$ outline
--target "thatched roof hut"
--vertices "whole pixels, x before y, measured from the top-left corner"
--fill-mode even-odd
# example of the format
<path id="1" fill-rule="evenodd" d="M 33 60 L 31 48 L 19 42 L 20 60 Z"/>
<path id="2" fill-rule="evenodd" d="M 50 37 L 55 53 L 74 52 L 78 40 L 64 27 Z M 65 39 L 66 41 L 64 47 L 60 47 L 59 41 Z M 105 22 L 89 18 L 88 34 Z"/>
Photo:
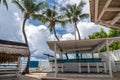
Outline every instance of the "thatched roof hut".
<path id="1" fill-rule="evenodd" d="M 89 0 L 90 2 L 90 9 L 91 17 L 91 21 L 96 23 L 99 24 L 103 25 L 107 27 L 119 30 L 120 28 L 120 0 Z"/>
<path id="2" fill-rule="evenodd" d="M 28 48 L 26 44 L 17 42 L 2 40 L 0 40 L 0 63 L 4 63 L 8 62 L 8 63 L 17 61 L 19 56 L 23 57 L 27 57 L 29 54 Z"/>

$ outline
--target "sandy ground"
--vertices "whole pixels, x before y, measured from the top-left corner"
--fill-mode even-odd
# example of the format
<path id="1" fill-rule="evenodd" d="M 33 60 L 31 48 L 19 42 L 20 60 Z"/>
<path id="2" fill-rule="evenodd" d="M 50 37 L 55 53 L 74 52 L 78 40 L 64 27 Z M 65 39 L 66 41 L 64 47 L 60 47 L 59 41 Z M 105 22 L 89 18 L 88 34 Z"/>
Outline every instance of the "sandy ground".
<path id="1" fill-rule="evenodd" d="M 22 75 L 18 76 L 18 78 L 14 78 L 12 79 L 13 78 L 9 79 L 11 78 L 7 79 L 0 79 L 1 80 L 54 80 L 56 79 L 47 77 L 47 73 L 30 73 L 32 74 Z M 120 80 L 120 73 L 115 73 L 113 78 L 63 78 L 61 79 L 59 78 L 55 80 Z M 48 78 L 46 79 L 40 79 L 42 78 Z"/>

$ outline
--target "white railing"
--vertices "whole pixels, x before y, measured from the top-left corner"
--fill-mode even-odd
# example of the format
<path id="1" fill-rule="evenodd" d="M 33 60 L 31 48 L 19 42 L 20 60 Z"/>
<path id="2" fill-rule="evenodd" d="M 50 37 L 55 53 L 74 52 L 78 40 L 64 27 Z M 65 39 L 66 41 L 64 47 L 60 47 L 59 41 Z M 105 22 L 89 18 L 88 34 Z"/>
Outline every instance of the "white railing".
<path id="1" fill-rule="evenodd" d="M 90 72 L 102 73 L 100 72 L 105 73 L 107 72 L 106 67 L 106 62 L 82 62 L 80 63 L 58 63 L 58 72 L 79 72 L 80 73 L 85 72 L 92 73 Z M 52 69 L 54 72 L 55 68 L 54 63 L 52 63 Z"/>

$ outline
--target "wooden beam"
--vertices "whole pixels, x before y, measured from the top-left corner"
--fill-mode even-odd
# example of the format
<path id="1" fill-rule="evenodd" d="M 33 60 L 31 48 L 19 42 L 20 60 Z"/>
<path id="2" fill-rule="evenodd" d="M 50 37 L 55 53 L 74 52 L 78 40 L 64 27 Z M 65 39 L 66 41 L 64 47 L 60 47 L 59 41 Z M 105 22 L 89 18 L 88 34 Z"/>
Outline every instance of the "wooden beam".
<path id="1" fill-rule="evenodd" d="M 99 24 L 110 28 L 114 28 L 120 30 L 120 27 L 115 26 L 110 24 L 110 22 L 108 22 L 100 20 L 98 23 Z"/>
<path id="2" fill-rule="evenodd" d="M 108 8 L 108 7 L 112 0 L 107 0 L 107 1 L 104 6 L 98 18 L 99 21 L 105 12 L 105 9 Z"/>
<path id="3" fill-rule="evenodd" d="M 106 11 L 120 11 L 120 8 L 105 8 L 107 9 L 103 9 Z"/>
<path id="4" fill-rule="evenodd" d="M 75 51 L 65 51 L 61 54 L 65 54 L 67 52 L 69 54 L 73 54 Z M 79 51 L 80 53 L 84 53 L 88 52 L 91 53 L 91 50 L 85 50 L 87 51 L 83 50 L 85 51 Z"/>
<path id="5" fill-rule="evenodd" d="M 104 45 L 106 43 L 103 41 L 101 42 L 96 46 L 92 49 L 92 51 L 96 51 L 99 50 L 100 46 Z"/>
<path id="6" fill-rule="evenodd" d="M 98 51 L 96 50 L 101 51 L 102 48 L 106 46 L 105 45 L 106 41 L 105 41 L 103 42 L 102 42 L 94 48 L 93 49 L 92 51 Z M 108 46 L 109 46 L 116 40 L 112 39 L 114 40 L 109 41 Z"/>
<path id="7" fill-rule="evenodd" d="M 29 47 L 20 46 L 12 45 L 0 44 L 0 47 L 8 48 L 12 48 L 21 49 L 27 49 Z"/>
<path id="8" fill-rule="evenodd" d="M 115 41 L 113 40 L 109 41 L 108 39 L 108 46 L 109 46 Z M 105 47 L 105 44 L 104 44 L 101 46 L 100 47 L 98 50 L 101 51 L 102 48 Z"/>
<path id="9" fill-rule="evenodd" d="M 120 18 L 120 13 L 118 13 L 118 15 L 109 23 L 112 25 L 114 25 Z"/>
<path id="10" fill-rule="evenodd" d="M 93 49 L 90 47 L 86 48 L 82 48 L 74 49 L 67 49 L 63 51 L 66 51 L 68 52 L 73 51 L 85 51 Z"/>
<path id="11" fill-rule="evenodd" d="M 98 14 L 98 10 L 99 0 L 95 0 L 95 22 L 97 22 Z"/>

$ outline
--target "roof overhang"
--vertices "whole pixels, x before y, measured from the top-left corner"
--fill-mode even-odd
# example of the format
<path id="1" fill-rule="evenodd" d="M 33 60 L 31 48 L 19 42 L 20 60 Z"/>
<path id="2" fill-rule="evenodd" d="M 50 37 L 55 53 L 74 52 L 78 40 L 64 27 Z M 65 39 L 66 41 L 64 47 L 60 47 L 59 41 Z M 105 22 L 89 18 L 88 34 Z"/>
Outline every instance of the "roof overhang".
<path id="1" fill-rule="evenodd" d="M 4 40 L 0 40 L 0 54 L 4 54 L 2 55 L 6 54 L 13 55 L 24 56 L 28 56 L 29 54 L 28 48 L 26 44 L 18 42 L 8 41 Z"/>
<path id="2" fill-rule="evenodd" d="M 103 25 L 104 26 L 118 30 L 120 30 L 120 0 L 89 0 L 90 2 L 90 9 L 91 17 L 91 21 L 96 23 L 99 24 Z"/>
<path id="3" fill-rule="evenodd" d="M 58 42 L 60 41 L 48 41 L 49 48 L 54 51 L 56 51 L 54 49 L 55 47 L 54 47 L 56 43 L 56 50 L 57 53 L 61 53 L 61 49 L 62 51 L 62 53 L 66 53 L 66 52 L 70 53 L 78 51 L 78 52 L 82 53 L 86 52 L 90 52 L 94 51 L 95 52 L 102 49 L 104 47 L 105 47 L 107 39 L 110 46 L 112 43 L 120 40 L 120 37 L 115 37 L 113 38 L 108 38 L 94 39 L 80 40 L 74 40 L 62 41 Z"/>

